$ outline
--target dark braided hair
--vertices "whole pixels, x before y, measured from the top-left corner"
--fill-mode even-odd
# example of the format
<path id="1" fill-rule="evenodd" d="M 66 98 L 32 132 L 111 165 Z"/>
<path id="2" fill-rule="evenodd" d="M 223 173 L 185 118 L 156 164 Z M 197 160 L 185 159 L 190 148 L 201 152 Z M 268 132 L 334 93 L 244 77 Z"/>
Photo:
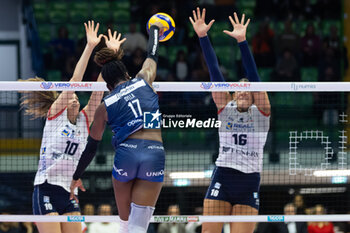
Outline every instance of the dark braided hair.
<path id="1" fill-rule="evenodd" d="M 123 54 L 123 50 L 119 49 L 117 53 L 116 54 L 114 50 L 107 48 L 103 48 L 97 52 L 96 53 L 94 57 L 94 60 L 96 64 L 102 67 L 101 73 L 103 78 L 109 87 L 114 88 L 116 84 L 120 82 L 120 81 L 124 81 L 129 79 L 125 65 L 119 60 L 122 58 Z"/>

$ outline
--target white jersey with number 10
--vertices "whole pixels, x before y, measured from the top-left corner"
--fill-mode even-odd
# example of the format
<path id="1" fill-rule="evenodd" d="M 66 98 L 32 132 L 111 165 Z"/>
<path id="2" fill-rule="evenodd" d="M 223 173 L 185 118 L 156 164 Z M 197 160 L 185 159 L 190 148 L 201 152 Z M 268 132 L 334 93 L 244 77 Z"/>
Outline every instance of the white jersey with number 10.
<path id="1" fill-rule="evenodd" d="M 44 129 L 43 134 L 40 152 L 40 157 L 38 169 L 35 178 L 34 185 L 38 185 L 43 183 L 47 180 L 49 184 L 61 186 L 70 193 L 70 184 L 74 172 L 87 143 L 87 138 L 89 134 L 89 122 L 86 114 L 83 109 L 77 117 L 76 124 L 72 124 L 68 119 L 67 114 L 67 109 L 65 108 L 53 117 L 47 118 Z"/>

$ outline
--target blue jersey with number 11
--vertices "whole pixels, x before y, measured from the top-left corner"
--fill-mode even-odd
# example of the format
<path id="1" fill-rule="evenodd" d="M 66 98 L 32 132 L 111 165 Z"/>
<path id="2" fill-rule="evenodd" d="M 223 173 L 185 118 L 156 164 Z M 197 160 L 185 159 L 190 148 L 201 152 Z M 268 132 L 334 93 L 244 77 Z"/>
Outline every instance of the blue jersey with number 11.
<path id="1" fill-rule="evenodd" d="M 117 86 L 104 100 L 108 116 L 108 124 L 111 128 L 114 134 L 112 141 L 112 143 L 115 147 L 126 139 L 130 135 L 142 128 L 144 124 L 144 119 L 143 114 L 148 112 L 152 113 L 159 111 L 158 96 L 147 82 L 141 78 L 135 78 Z"/>

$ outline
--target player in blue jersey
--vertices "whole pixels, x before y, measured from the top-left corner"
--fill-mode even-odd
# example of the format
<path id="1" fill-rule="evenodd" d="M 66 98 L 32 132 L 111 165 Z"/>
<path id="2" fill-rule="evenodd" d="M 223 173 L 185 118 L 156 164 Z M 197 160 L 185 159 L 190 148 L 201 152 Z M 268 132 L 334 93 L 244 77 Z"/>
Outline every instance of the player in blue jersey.
<path id="1" fill-rule="evenodd" d="M 100 105 L 96 111 L 95 118 L 85 151 L 83 153 L 76 170 L 71 185 L 71 198 L 75 198 L 73 191 L 75 187 L 83 188 L 80 178 L 82 174 L 95 155 L 98 143 L 102 138 L 106 123 L 110 126 L 114 134 L 112 141 L 115 151 L 115 156 L 112 177 L 116 201 L 121 222 L 120 232 L 146 233 L 157 200 L 161 189 L 164 176 L 165 155 L 162 140 L 160 126 L 160 117 L 158 101 L 158 96 L 152 88 L 152 84 L 155 79 L 158 56 L 159 35 L 164 30 L 161 24 L 156 23 L 150 27 L 148 46 L 148 55 L 140 71 L 134 79 L 130 77 L 124 65 L 120 60 L 122 54 L 115 50 L 116 33 L 112 34 L 109 29 L 109 37 L 105 39 L 107 47 L 100 50 L 95 56 L 95 62 L 102 66 L 102 76 L 111 92 L 108 96 L 104 98 L 104 103 Z M 149 127 L 154 129 L 147 129 Z"/>
<path id="2" fill-rule="evenodd" d="M 204 215 L 258 215 L 259 201 L 260 172 L 262 171 L 263 159 L 263 150 L 266 140 L 269 128 L 270 112 L 270 103 L 266 92 L 256 92 L 238 91 L 232 95 L 228 92 L 213 92 L 212 95 L 215 103 L 218 109 L 218 118 L 221 122 L 221 128 L 219 129 L 220 147 L 219 155 L 216 164 L 211 183 L 207 191 L 204 201 Z M 197 7 L 197 12 L 193 11 L 193 19 L 189 17 L 195 31 L 199 38 L 201 47 L 209 70 L 211 81 L 216 82 L 224 82 L 225 80 L 221 73 L 215 53 L 208 38 L 207 33 L 215 21 L 213 20 L 207 25 L 205 22 L 205 8 L 202 12 Z M 245 22 L 245 14 L 240 21 L 234 12 L 234 19 L 230 16 L 229 18 L 234 28 L 233 31 L 223 31 L 228 35 L 236 39 L 241 52 L 243 65 L 246 73 L 247 81 L 254 82 L 260 81 L 255 62 L 253 57 L 250 52 L 246 38 L 246 29 L 249 23 L 249 19 Z M 231 232 L 238 233 L 252 233 L 256 224 L 252 222 L 246 223 L 235 223 L 230 224 Z M 224 224 L 219 222 L 217 223 L 203 223 L 202 232 L 207 233 L 220 233 Z"/>

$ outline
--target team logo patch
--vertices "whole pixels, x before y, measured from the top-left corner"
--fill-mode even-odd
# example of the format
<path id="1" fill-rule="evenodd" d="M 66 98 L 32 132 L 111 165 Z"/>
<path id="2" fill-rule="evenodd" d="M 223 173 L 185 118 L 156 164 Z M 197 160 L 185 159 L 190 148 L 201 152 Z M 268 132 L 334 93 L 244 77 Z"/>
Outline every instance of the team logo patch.
<path id="1" fill-rule="evenodd" d="M 216 189 L 220 189 L 221 185 L 219 182 L 216 182 L 214 185 L 215 190 Z"/>
<path id="2" fill-rule="evenodd" d="M 50 197 L 48 196 L 43 196 L 43 202 L 46 203 L 50 203 Z"/>
<path id="3" fill-rule="evenodd" d="M 233 126 L 232 122 L 227 122 L 226 128 L 227 130 L 231 130 L 232 128 L 232 124 Z"/>
<path id="4" fill-rule="evenodd" d="M 144 128 L 147 129 L 160 129 L 161 127 L 161 114 L 158 109 L 157 111 L 153 113 L 149 112 L 144 112 Z"/>

